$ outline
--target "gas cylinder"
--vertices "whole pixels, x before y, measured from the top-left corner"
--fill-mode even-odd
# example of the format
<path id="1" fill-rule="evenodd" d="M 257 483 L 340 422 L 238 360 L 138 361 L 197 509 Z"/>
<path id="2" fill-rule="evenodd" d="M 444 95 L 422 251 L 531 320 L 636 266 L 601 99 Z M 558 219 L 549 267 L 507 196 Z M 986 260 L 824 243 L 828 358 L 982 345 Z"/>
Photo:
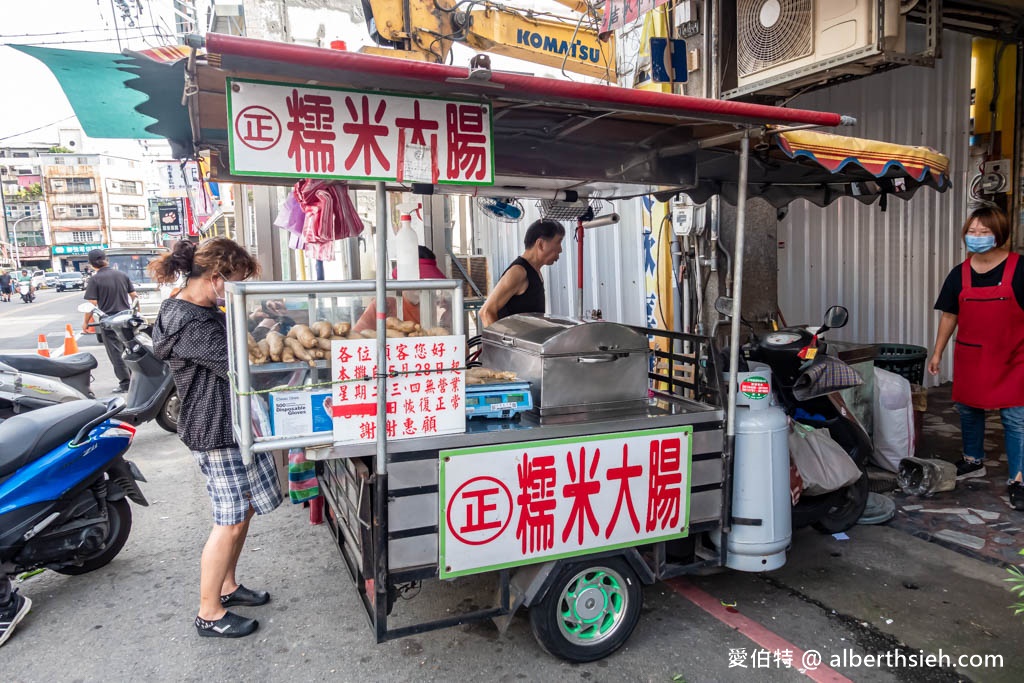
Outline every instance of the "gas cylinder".
<path id="1" fill-rule="evenodd" d="M 784 410 L 774 405 L 760 409 L 737 405 L 736 414 L 732 491 L 732 527 L 728 537 L 726 566 L 739 571 L 762 572 L 776 569 L 784 565 L 792 534 L 792 506 L 790 494 L 790 460 L 788 446 L 788 420 Z M 720 535 L 712 539 L 720 546 Z"/>

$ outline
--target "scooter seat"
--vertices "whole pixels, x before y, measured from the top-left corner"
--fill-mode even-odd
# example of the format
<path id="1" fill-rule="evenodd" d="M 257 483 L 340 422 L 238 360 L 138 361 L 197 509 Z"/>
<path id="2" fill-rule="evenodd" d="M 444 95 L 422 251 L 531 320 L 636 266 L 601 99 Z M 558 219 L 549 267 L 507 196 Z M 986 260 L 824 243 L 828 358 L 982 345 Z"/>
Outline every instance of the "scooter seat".
<path id="1" fill-rule="evenodd" d="M 106 412 L 107 407 L 103 402 L 90 400 L 76 400 L 13 416 L 0 424 L 0 478 L 5 477 L 71 440 L 83 426 Z"/>
<path id="2" fill-rule="evenodd" d="M 71 377 L 95 369 L 98 365 L 97 360 L 91 353 L 82 352 L 68 356 L 57 358 L 47 358 L 33 354 L 17 355 L 0 355 L 0 362 L 11 366 L 23 372 L 59 378 Z"/>

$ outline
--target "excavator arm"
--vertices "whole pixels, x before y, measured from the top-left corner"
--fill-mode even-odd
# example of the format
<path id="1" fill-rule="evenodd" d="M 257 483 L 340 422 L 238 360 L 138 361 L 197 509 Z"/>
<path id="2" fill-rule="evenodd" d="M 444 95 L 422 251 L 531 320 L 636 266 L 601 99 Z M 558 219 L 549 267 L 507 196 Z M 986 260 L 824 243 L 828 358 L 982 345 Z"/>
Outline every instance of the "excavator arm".
<path id="1" fill-rule="evenodd" d="M 362 48 L 365 52 L 435 62 L 445 62 L 454 41 L 478 50 L 516 58 L 554 68 L 615 82 L 616 70 L 613 42 L 601 42 L 586 15 L 576 22 L 548 17 L 485 2 L 454 2 L 450 0 L 363 0 L 368 27 L 380 47 Z M 485 5 L 480 9 L 471 9 L 478 5 Z"/>

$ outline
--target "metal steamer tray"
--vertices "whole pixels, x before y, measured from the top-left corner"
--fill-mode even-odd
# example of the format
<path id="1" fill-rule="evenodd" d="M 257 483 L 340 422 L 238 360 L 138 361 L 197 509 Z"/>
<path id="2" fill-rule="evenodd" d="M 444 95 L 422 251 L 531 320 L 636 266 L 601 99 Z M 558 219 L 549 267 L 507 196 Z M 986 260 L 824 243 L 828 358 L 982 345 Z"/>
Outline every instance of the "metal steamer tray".
<path id="1" fill-rule="evenodd" d="M 521 413 L 529 411 L 534 407 L 529 383 L 514 381 L 489 383 L 478 385 L 466 385 L 465 389 L 466 397 L 466 418 L 485 418 L 500 419 L 509 418 Z"/>
<path id="2" fill-rule="evenodd" d="M 543 419 L 561 415 L 568 419 L 589 419 L 611 411 L 645 410 L 648 402 L 648 364 L 649 344 L 646 337 L 628 326 L 604 321 L 588 321 L 549 315 L 517 314 L 498 321 L 483 332 L 480 360 L 485 367 L 514 372 L 519 380 L 530 383 L 535 414 Z"/>

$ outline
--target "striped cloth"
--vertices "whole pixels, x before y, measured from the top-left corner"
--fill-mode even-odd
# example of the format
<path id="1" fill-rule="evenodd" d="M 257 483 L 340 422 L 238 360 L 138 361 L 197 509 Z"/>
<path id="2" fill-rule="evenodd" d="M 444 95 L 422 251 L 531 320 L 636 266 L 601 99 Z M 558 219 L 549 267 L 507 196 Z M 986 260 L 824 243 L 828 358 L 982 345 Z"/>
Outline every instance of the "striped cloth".
<path id="1" fill-rule="evenodd" d="M 288 451 L 288 475 L 290 500 L 294 504 L 299 504 L 313 499 L 320 495 L 319 486 L 315 473 L 315 463 L 306 459 L 304 448 L 293 448 Z"/>

